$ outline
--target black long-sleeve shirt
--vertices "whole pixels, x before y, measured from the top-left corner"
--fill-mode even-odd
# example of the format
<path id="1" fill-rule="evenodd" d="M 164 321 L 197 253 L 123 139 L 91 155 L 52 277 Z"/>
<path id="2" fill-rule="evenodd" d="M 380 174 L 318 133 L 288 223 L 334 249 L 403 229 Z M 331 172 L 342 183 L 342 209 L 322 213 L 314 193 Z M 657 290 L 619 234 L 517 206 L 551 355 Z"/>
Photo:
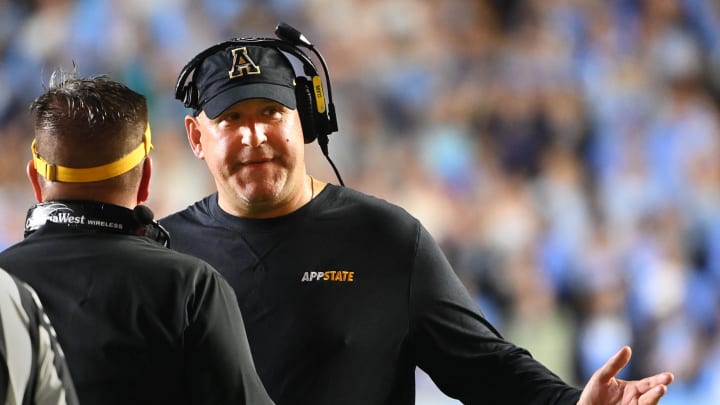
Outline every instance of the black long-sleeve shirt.
<path id="1" fill-rule="evenodd" d="M 292 214 L 272 219 L 237 218 L 219 209 L 216 193 L 160 221 L 171 233 L 174 248 L 205 259 L 225 276 L 238 296 L 257 370 L 271 397 L 280 405 L 313 404 L 401 405 L 414 403 L 414 372 L 416 365 L 428 373 L 443 392 L 468 404 L 575 404 L 581 394 L 532 358 L 527 351 L 508 342 L 487 322 L 443 255 L 439 247 L 423 226 L 403 209 L 351 189 L 328 185 L 314 200 Z"/>
<path id="2" fill-rule="evenodd" d="M 23 240 L 0 254 L 0 267 L 33 286 L 56 330 L 82 405 L 145 404 L 271 404 L 254 368 L 236 298 L 230 286 L 206 263 L 196 258 L 173 251 L 146 237 L 74 224 L 48 222 Z M 120 207 L 85 203 L 79 207 L 91 208 L 97 212 L 113 212 L 115 216 L 92 220 L 113 224 L 128 223 L 133 211 Z M 69 203 L 63 211 L 71 214 L 78 204 Z M 81 222 L 90 223 L 85 217 Z"/>

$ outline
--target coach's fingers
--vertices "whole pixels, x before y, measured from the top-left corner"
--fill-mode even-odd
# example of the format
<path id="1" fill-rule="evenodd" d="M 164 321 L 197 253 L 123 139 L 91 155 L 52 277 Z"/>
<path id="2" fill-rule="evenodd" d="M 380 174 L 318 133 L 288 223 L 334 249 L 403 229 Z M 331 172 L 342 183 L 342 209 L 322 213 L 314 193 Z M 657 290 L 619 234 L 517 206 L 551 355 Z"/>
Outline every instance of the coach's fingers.
<path id="1" fill-rule="evenodd" d="M 634 382 L 635 389 L 640 393 L 644 393 L 648 392 L 654 388 L 658 386 L 665 386 L 670 384 L 674 379 L 674 375 L 669 372 L 663 372 Z"/>
<path id="2" fill-rule="evenodd" d="M 640 405 L 657 405 L 662 397 L 664 396 L 667 391 L 667 387 L 664 385 L 659 385 L 654 387 L 650 390 L 644 394 L 640 396 L 638 403 Z"/>
<path id="3" fill-rule="evenodd" d="M 667 385 L 671 384 L 674 379 L 674 375 L 669 372 L 663 372 L 643 379 L 638 381 L 630 382 L 632 385 L 635 391 L 641 394 L 640 400 L 640 404 L 653 404 L 665 394 L 667 390 Z M 646 400 L 643 398 L 649 398 Z"/>
<path id="4" fill-rule="evenodd" d="M 604 364 L 601 368 L 596 371 L 596 376 L 600 383 L 605 384 L 615 377 L 620 370 L 627 365 L 632 355 L 631 348 L 628 346 L 623 346 L 619 351 Z"/>

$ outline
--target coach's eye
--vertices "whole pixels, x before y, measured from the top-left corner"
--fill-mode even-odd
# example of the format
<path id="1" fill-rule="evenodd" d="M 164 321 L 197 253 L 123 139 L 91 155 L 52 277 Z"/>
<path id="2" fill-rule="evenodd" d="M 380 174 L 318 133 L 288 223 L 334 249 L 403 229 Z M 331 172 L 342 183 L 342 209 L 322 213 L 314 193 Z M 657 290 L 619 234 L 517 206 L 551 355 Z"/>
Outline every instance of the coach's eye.
<path id="1" fill-rule="evenodd" d="M 264 111 L 265 115 L 270 115 L 279 114 L 281 111 L 279 107 L 275 106 L 268 106 L 270 107 L 266 107 Z"/>
<path id="2" fill-rule="evenodd" d="M 267 106 L 263 111 L 263 115 L 269 118 L 274 119 L 280 119 L 282 116 L 283 111 L 280 107 L 274 106 Z"/>
<path id="3" fill-rule="evenodd" d="M 241 114 L 237 112 L 233 111 L 230 111 L 223 115 L 222 119 L 228 121 L 233 121 L 238 120 L 241 118 Z"/>

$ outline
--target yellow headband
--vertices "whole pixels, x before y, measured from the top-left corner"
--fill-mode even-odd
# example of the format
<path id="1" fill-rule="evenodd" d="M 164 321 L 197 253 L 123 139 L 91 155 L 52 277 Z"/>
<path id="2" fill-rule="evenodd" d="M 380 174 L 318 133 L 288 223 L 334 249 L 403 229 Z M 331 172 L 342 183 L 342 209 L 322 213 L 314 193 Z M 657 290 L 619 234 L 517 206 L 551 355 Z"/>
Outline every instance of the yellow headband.
<path id="1" fill-rule="evenodd" d="M 123 157 L 113 162 L 99 166 L 87 168 L 72 168 L 51 164 L 40 157 L 37 151 L 36 143 L 36 139 L 33 140 L 31 147 L 35 169 L 42 176 L 51 181 L 55 181 L 71 183 L 79 183 L 100 181 L 112 178 L 128 172 L 146 158 L 152 148 L 150 126 L 148 122 L 145 130 L 142 143 L 134 150 Z"/>

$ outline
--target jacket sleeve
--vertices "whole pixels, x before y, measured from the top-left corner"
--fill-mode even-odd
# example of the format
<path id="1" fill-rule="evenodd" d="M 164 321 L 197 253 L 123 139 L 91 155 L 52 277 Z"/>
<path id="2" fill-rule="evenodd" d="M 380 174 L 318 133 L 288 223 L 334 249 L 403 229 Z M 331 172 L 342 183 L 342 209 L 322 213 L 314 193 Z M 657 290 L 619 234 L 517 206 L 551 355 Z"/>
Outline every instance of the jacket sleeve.
<path id="1" fill-rule="evenodd" d="M 528 404 L 575 404 L 580 397 L 580 390 L 567 384 L 531 356 L 529 352 L 503 339 L 499 332 L 487 321 L 451 267 L 438 245 L 423 226 L 418 223 L 417 244 L 413 263 L 410 291 L 410 317 L 411 343 L 414 348 L 418 366 L 426 372 L 446 395 L 461 400 L 464 404 L 499 403 Z"/>
<path id="2" fill-rule="evenodd" d="M 194 291 L 187 304 L 188 325 L 184 335 L 186 358 L 186 381 L 191 398 L 190 404 L 273 404 L 257 374 L 251 354 L 243 322 L 236 297 L 231 286 L 214 270 L 199 273 L 195 283 Z"/>

